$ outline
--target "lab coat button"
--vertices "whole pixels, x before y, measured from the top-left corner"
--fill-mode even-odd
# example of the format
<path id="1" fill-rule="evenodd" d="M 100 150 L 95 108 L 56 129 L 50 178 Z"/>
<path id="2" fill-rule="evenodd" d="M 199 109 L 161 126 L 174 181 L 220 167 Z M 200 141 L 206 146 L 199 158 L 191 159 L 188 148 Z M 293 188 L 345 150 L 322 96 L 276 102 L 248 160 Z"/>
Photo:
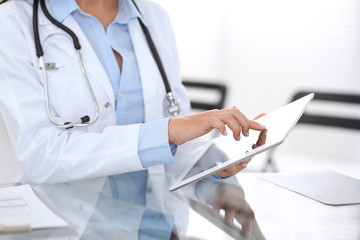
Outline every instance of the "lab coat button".
<path id="1" fill-rule="evenodd" d="M 150 187 L 148 187 L 146 191 L 148 192 L 146 193 L 151 193 L 152 192 L 152 188 Z"/>
<path id="2" fill-rule="evenodd" d="M 120 92 L 119 94 L 119 98 L 123 98 L 124 94 L 124 92 Z"/>
<path id="3" fill-rule="evenodd" d="M 156 220 L 160 219 L 161 215 L 159 214 L 155 214 L 154 217 L 155 221 Z"/>
<path id="4" fill-rule="evenodd" d="M 125 190 L 121 190 L 119 191 L 120 195 L 124 195 L 125 194 Z"/>
<path id="5" fill-rule="evenodd" d="M 154 164 L 155 165 L 159 165 L 161 163 L 159 161 L 155 161 Z"/>
<path id="6" fill-rule="evenodd" d="M 108 102 L 106 102 L 104 106 L 106 107 L 104 108 L 109 108 L 110 107 L 110 103 Z"/>

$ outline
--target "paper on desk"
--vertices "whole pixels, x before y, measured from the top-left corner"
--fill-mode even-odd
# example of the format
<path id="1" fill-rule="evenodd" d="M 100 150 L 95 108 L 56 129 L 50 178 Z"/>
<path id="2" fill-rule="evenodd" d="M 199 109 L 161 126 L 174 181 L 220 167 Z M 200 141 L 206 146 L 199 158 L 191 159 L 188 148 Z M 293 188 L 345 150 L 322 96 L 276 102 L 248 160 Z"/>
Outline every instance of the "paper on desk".
<path id="1" fill-rule="evenodd" d="M 310 198 L 328 205 L 341 205 L 360 204 L 360 180 L 355 179 L 339 173 L 331 171 L 317 171 L 313 172 L 305 172 L 284 174 L 280 173 L 262 176 L 263 179 Z"/>
<path id="2" fill-rule="evenodd" d="M 23 186 L 9 187 L 0 189 L 0 231 L 1 227 L 24 226 L 29 226 L 33 229 L 53 228 L 64 227 L 68 226 L 68 223 L 56 215 L 47 207 L 37 197 L 29 185 L 21 185 Z"/>

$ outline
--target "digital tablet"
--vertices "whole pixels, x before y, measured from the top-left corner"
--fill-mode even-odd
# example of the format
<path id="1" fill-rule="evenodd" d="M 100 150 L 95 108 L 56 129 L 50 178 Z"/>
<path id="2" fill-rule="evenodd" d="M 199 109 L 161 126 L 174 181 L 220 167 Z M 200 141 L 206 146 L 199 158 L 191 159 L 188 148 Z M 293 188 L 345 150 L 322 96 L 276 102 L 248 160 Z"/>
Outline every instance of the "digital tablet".
<path id="1" fill-rule="evenodd" d="M 205 144 L 198 149 L 193 162 L 185 169 L 171 186 L 168 190 L 172 191 L 176 190 L 184 186 L 207 177 L 218 172 L 248 159 L 260 153 L 280 145 L 286 138 L 291 130 L 298 121 L 313 98 L 315 94 L 311 93 L 272 112 L 256 120 L 259 123 L 266 126 L 267 132 L 265 144 L 254 149 L 252 149 L 252 145 L 256 143 L 260 132 L 251 129 L 248 137 L 242 136 L 240 141 L 235 141 L 230 133 L 226 136 L 220 136 Z"/>

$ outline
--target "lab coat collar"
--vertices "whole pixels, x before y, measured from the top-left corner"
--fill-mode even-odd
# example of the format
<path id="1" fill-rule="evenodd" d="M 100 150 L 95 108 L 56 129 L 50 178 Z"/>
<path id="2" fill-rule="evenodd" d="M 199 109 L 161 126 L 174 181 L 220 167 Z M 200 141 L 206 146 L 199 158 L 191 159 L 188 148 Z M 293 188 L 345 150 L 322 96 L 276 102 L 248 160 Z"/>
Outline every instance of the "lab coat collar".
<path id="1" fill-rule="evenodd" d="M 157 115 L 154 114 L 159 106 L 157 106 L 155 101 L 156 97 L 156 91 L 160 91 L 156 88 L 162 87 L 159 86 L 159 82 L 162 82 L 161 76 L 157 66 L 154 60 L 150 50 L 139 22 L 134 18 L 128 25 L 130 34 L 132 41 L 139 69 L 142 85 L 144 99 L 145 105 L 145 122 L 156 120 L 152 118 Z M 165 92 L 165 88 L 164 90 L 160 90 Z"/>

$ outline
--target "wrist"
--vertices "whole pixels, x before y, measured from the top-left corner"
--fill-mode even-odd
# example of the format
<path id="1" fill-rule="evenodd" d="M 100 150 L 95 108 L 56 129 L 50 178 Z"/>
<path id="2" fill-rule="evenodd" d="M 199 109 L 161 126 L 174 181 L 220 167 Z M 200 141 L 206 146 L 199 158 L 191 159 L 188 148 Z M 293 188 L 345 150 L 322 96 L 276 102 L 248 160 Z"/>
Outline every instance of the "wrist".
<path id="1" fill-rule="evenodd" d="M 181 143 L 179 137 L 178 131 L 177 131 L 179 119 L 175 118 L 171 118 L 169 119 L 168 134 L 169 140 L 169 144 L 177 145 L 181 145 Z"/>

